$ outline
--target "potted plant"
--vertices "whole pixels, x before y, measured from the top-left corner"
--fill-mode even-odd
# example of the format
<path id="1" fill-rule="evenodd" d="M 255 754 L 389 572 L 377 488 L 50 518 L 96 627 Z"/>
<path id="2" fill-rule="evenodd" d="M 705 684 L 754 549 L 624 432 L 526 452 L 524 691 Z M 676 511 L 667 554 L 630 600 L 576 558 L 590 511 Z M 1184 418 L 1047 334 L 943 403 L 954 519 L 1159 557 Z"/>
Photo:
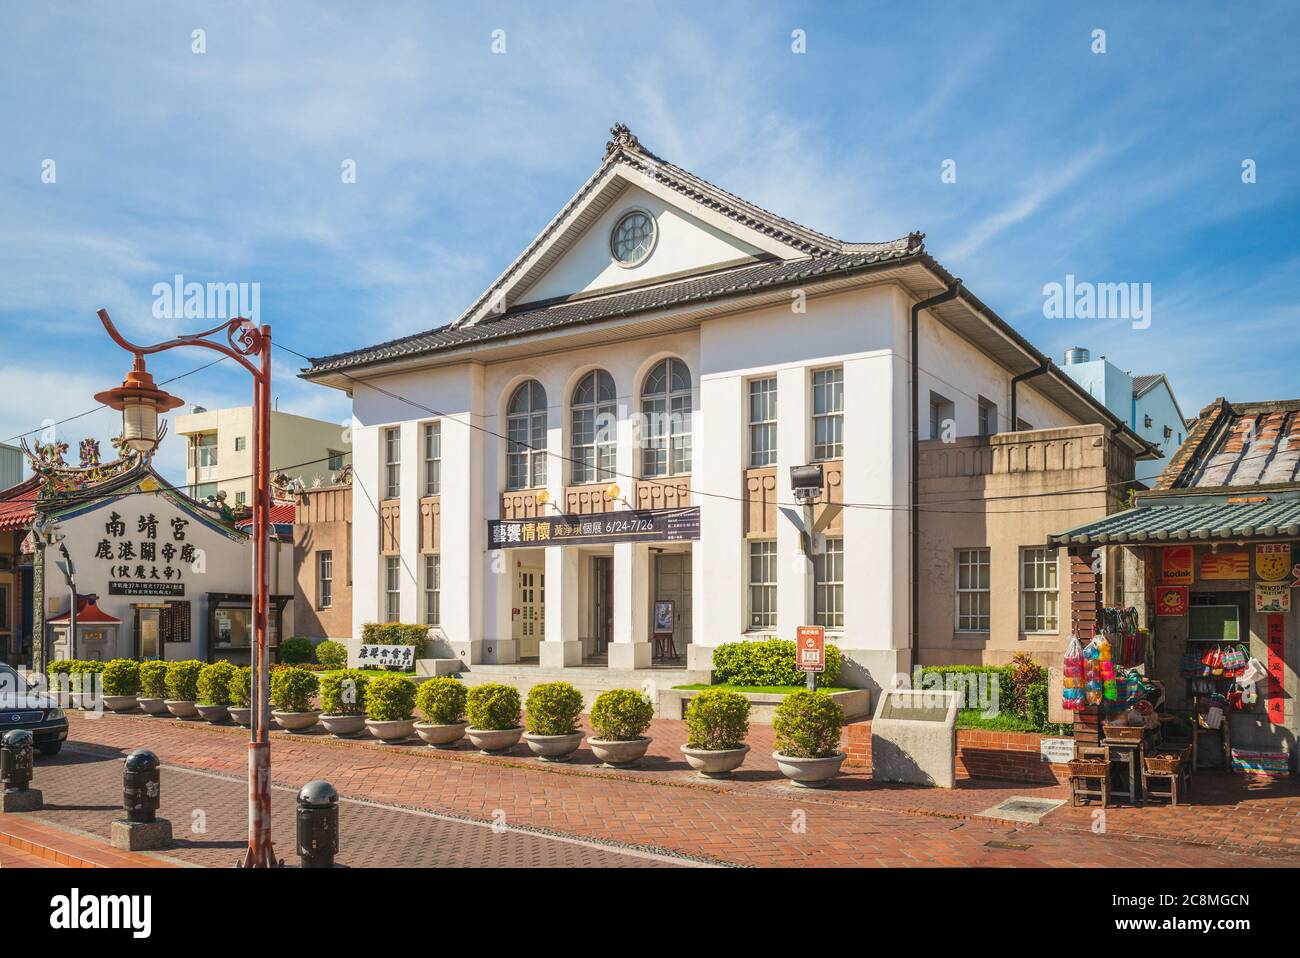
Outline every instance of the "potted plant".
<path id="1" fill-rule="evenodd" d="M 594 702 L 590 715 L 593 735 L 586 739 L 595 756 L 607 766 L 619 768 L 633 766 L 643 758 L 652 739 L 643 734 L 649 727 L 653 717 L 653 705 L 649 699 L 636 691 L 628 689 L 614 689 L 602 693 Z"/>
<path id="2" fill-rule="evenodd" d="M 168 663 L 162 660 L 151 660 L 140 663 L 139 672 L 140 687 L 137 700 L 140 708 L 147 714 L 156 716 L 169 714 L 165 701 L 167 697 L 166 682 Z"/>
<path id="3" fill-rule="evenodd" d="M 687 742 L 679 748 L 688 763 L 702 776 L 708 778 L 729 777 L 745 760 L 750 747 L 743 742 L 748 732 L 749 702 L 742 694 L 725 689 L 708 689 L 701 692 L 690 701 L 686 713 Z"/>
<path id="4" fill-rule="evenodd" d="M 463 737 L 469 723 L 465 718 L 467 690 L 459 680 L 444 676 L 429 679 L 420 685 L 416 694 L 416 704 L 425 721 L 416 723 L 414 727 L 416 734 L 431 747 L 447 749 L 454 748 Z"/>
<path id="5" fill-rule="evenodd" d="M 138 694 L 140 690 L 140 663 L 130 659 L 115 659 L 106 664 L 103 674 L 104 707 L 113 712 L 126 712 L 134 710 L 138 704 Z"/>
<path id="6" fill-rule="evenodd" d="M 69 659 L 51 661 L 47 667 L 47 677 L 50 690 L 57 705 L 63 707 L 71 707 L 71 673 L 74 662 Z"/>
<path id="7" fill-rule="evenodd" d="M 72 667 L 72 703 L 74 707 L 92 711 L 101 704 L 102 694 L 102 673 L 105 663 L 92 660 L 76 660 Z"/>
<path id="8" fill-rule="evenodd" d="M 292 733 L 300 733 L 314 726 L 318 720 L 321 711 L 312 709 L 312 698 L 319 690 L 319 682 L 315 674 L 305 669 L 292 666 L 274 669 L 270 677 L 270 696 L 273 716 L 282 728 Z"/>
<path id="9" fill-rule="evenodd" d="M 344 670 L 327 674 L 320 678 L 320 703 L 322 710 L 320 721 L 331 735 L 338 738 L 352 738 L 364 732 L 366 728 L 365 700 L 369 677 L 361 670 Z"/>
<path id="10" fill-rule="evenodd" d="M 405 741 L 413 733 L 415 722 L 412 714 L 415 704 L 416 688 L 414 682 L 402 675 L 394 673 L 372 677 L 366 688 L 366 726 L 375 737 L 387 744 L 395 744 Z"/>
<path id="11" fill-rule="evenodd" d="M 165 684 L 167 698 L 164 704 L 171 714 L 179 718 L 193 718 L 198 716 L 196 702 L 198 697 L 197 680 L 204 663 L 194 660 L 168 662 Z"/>
<path id="12" fill-rule="evenodd" d="M 247 666 L 238 666 L 230 676 L 227 686 L 230 702 L 228 709 L 229 717 L 238 725 L 248 728 L 251 724 L 251 668 Z"/>
<path id="13" fill-rule="evenodd" d="M 474 746 L 484 754 L 504 754 L 519 742 L 524 730 L 520 723 L 521 706 L 518 691 L 512 687 L 495 683 L 488 683 L 468 689 L 466 705 L 466 715 L 470 723 L 465 731 Z"/>
<path id="14" fill-rule="evenodd" d="M 534 754 L 544 761 L 564 762 L 570 759 L 581 743 L 583 735 L 577 724 L 584 704 L 581 692 L 569 683 L 561 681 L 536 685 L 528 693 L 525 709 L 527 731 L 523 737 Z"/>
<path id="15" fill-rule="evenodd" d="M 838 772 L 846 756 L 838 747 L 845 719 L 842 707 L 824 692 L 803 690 L 788 694 L 776 709 L 773 723 L 776 749 L 772 754 L 782 773 L 796 785 L 804 787 L 825 787 Z"/>
<path id="16" fill-rule="evenodd" d="M 229 686 L 237 668 L 230 662 L 222 660 L 204 665 L 201 669 L 197 683 L 198 700 L 196 704 L 196 708 L 201 718 L 213 724 L 229 720 L 230 691 Z"/>

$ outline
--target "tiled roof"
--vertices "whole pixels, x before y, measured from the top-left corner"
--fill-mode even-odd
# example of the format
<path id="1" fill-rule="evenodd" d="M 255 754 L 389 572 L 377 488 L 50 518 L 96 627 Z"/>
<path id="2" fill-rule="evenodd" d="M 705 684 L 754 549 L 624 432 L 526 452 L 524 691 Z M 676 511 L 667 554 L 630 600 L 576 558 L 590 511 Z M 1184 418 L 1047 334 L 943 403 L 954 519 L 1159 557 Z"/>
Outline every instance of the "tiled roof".
<path id="1" fill-rule="evenodd" d="M 1141 374 L 1132 377 L 1132 390 L 1134 396 L 1140 396 L 1144 394 L 1164 377 L 1163 374 Z"/>
<path id="2" fill-rule="evenodd" d="M 1159 489 L 1194 489 L 1237 488 L 1300 483 L 1300 400 L 1272 402 L 1231 404 L 1221 398 L 1203 411 L 1187 440 L 1177 452 L 1158 482 Z"/>
<path id="3" fill-rule="evenodd" d="M 921 256 L 924 252 L 920 233 L 888 243 L 876 244 L 855 251 L 810 259 L 764 263 L 698 276 L 682 281 L 603 296 L 508 312 L 497 318 L 470 326 L 445 325 L 425 332 L 354 351 L 312 359 L 312 366 L 303 373 L 308 377 L 416 355 L 429 354 L 466 345 L 610 319 L 658 309 L 697 303 L 753 291 L 803 282 Z"/>
<path id="4" fill-rule="evenodd" d="M 6 490 L 0 492 L 0 531 L 25 531 L 35 519 L 35 506 L 41 487 L 41 482 L 33 477 Z"/>
<path id="5" fill-rule="evenodd" d="M 83 596 L 78 598 L 78 625 L 93 623 L 115 624 L 121 622 L 121 620 L 102 610 L 97 604 L 97 596 Z M 70 622 L 70 615 L 67 611 L 63 614 L 48 621 L 52 624 Z"/>
<path id="6" fill-rule="evenodd" d="M 1300 497 L 1252 503 L 1213 502 L 1184 504 L 1169 500 L 1133 508 L 1049 537 L 1051 542 L 1058 545 L 1164 543 L 1199 540 L 1293 538 L 1300 536 Z"/>
<path id="7" fill-rule="evenodd" d="M 296 504 L 273 504 L 270 511 L 270 521 L 272 525 L 291 526 L 295 523 L 296 515 Z M 253 521 L 251 516 L 236 520 L 235 527 L 243 531 L 247 531 L 252 528 Z"/>

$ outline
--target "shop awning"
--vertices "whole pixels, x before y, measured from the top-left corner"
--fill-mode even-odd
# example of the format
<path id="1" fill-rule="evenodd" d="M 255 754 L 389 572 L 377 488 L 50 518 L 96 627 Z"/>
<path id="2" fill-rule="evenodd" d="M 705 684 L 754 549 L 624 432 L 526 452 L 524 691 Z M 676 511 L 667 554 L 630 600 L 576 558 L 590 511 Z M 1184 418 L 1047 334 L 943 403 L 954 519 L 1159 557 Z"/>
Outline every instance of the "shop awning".
<path id="1" fill-rule="evenodd" d="M 1158 544 L 1162 542 L 1237 540 L 1262 540 L 1300 537 L 1300 498 L 1247 503 L 1216 502 L 1187 503 L 1165 502 L 1133 508 L 1049 537 L 1049 543 L 1057 546 L 1090 545 Z"/>

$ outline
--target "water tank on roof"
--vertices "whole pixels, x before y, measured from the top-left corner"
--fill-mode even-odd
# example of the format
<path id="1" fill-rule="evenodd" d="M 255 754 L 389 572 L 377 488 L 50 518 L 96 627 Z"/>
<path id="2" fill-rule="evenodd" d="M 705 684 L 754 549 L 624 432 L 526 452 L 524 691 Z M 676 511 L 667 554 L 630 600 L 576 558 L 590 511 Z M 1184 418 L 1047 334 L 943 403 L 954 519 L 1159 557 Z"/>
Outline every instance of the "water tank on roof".
<path id="1" fill-rule="evenodd" d="M 1070 365 L 1090 362 L 1090 351 L 1086 348 L 1077 346 L 1066 350 L 1064 356 L 1065 365 Z"/>

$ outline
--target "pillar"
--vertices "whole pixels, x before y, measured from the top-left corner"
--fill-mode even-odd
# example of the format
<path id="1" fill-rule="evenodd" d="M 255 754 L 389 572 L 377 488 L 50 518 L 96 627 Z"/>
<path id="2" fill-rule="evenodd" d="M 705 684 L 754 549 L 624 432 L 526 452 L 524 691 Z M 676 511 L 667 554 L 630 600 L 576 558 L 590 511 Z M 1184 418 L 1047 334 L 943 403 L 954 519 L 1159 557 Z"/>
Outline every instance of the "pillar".
<path id="1" fill-rule="evenodd" d="M 648 547 L 639 543 L 619 543 L 614 545 L 614 626 L 612 640 L 608 648 L 608 667 L 612 669 L 633 669 L 650 668 L 652 651 L 649 633 L 650 618 L 649 601 L 650 592 Z"/>
<path id="2" fill-rule="evenodd" d="M 578 636 L 579 590 L 579 566 L 580 556 L 577 548 L 568 546 L 548 546 L 545 550 L 545 636 L 540 644 L 539 663 L 542 667 L 567 667 L 582 664 L 582 647 Z"/>

